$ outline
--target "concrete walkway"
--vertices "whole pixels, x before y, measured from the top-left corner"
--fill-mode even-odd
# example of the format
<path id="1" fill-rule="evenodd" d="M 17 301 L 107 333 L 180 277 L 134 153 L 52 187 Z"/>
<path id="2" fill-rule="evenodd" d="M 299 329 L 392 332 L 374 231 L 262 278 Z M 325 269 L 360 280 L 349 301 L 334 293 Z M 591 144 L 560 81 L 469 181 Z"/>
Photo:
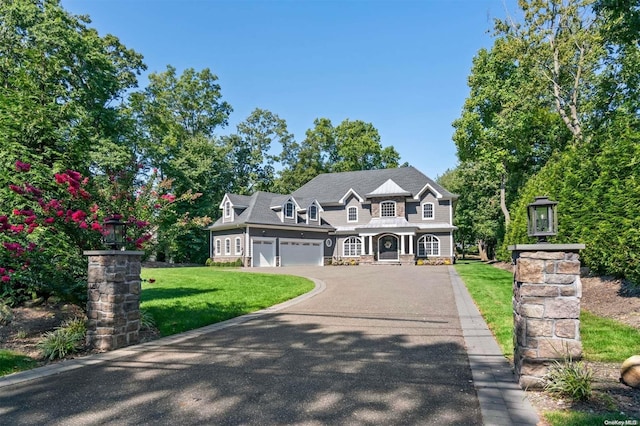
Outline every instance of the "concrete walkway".
<path id="1" fill-rule="evenodd" d="M 113 424 L 286 424 L 309 425 L 338 424 L 369 425 L 389 424 L 536 425 L 537 418 L 520 389 L 463 285 L 452 267 L 364 266 L 356 267 L 279 268 L 267 271 L 314 277 L 317 288 L 311 294 L 255 314 L 145 344 L 28 371 L 0 379 L 0 417 L 2 424 L 57 424 L 64 425 Z"/>

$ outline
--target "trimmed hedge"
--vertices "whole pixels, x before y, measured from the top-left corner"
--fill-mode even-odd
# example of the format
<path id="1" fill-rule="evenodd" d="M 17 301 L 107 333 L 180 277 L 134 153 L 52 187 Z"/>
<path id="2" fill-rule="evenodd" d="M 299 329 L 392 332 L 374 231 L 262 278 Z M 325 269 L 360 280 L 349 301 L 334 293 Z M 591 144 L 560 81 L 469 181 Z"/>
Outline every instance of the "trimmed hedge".
<path id="1" fill-rule="evenodd" d="M 520 198 L 512 208 L 512 222 L 508 228 L 502 248 L 498 254 L 501 259 L 509 259 L 508 245 L 535 241 L 527 236 L 527 204 L 531 203 L 536 195 L 545 195 L 558 202 L 558 214 L 559 234 L 549 242 L 562 243 L 584 243 L 587 247 L 581 254 L 582 263 L 598 274 L 611 275 L 627 279 L 636 285 L 640 285 L 640 133 L 632 129 L 640 127 L 638 123 L 614 122 L 602 136 L 580 146 L 568 149 L 548 162 L 542 170 L 528 182 L 521 192 Z"/>

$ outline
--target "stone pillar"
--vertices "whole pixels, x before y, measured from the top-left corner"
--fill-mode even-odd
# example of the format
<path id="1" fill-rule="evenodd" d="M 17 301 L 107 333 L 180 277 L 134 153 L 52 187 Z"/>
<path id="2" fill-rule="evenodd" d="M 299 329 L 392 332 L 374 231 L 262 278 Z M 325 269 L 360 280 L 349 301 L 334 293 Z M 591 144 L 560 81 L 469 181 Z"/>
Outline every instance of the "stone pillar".
<path id="1" fill-rule="evenodd" d="M 88 291 L 87 314 L 89 320 L 87 330 L 87 343 L 90 347 L 103 351 L 107 351 L 138 343 L 139 339 L 140 321 L 139 305 L 141 286 L 140 274 L 141 270 L 141 259 L 144 252 L 138 251 L 124 251 L 106 250 L 104 251 L 85 251 L 84 253 L 88 258 Z"/>
<path id="2" fill-rule="evenodd" d="M 524 388 L 534 388 L 543 386 L 542 380 L 553 361 L 569 359 L 578 360 L 582 354 L 582 347 L 579 330 L 580 300 L 582 296 L 580 274 L 579 250 L 585 247 L 581 244 L 553 244 L 542 243 L 510 246 L 515 261 L 513 293 L 514 339 L 514 360 L 515 370 L 520 386 Z"/>

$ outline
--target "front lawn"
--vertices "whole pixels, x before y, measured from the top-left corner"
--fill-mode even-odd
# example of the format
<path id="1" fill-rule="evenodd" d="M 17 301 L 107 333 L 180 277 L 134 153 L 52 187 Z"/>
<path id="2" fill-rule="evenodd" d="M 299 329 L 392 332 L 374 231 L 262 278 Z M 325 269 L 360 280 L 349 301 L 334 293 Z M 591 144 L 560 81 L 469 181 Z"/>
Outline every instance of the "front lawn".
<path id="1" fill-rule="evenodd" d="M 141 308 L 151 314 L 158 328 L 163 336 L 170 335 L 212 324 L 275 305 L 310 291 L 314 286 L 313 282 L 304 278 L 282 275 L 261 274 L 205 267 L 186 268 L 143 269 L 141 276 L 143 280 L 141 299 Z"/>
<path id="2" fill-rule="evenodd" d="M 456 269 L 492 332 L 506 357 L 513 359 L 513 330 L 512 295 L 513 273 L 479 262 L 463 261 L 455 265 Z M 588 361 L 601 362 L 623 362 L 630 354 L 640 352 L 640 331 L 611 319 L 601 317 L 581 310 L 580 321 L 580 330 L 583 348 L 583 358 Z M 603 415 L 567 410 L 568 411 L 545 412 L 544 416 L 551 425 L 602 425 L 604 420 L 612 421 L 629 419 L 624 414 L 608 413 Z"/>
<path id="3" fill-rule="evenodd" d="M 513 273 L 479 262 L 463 262 L 456 264 L 456 270 L 463 280 L 466 286 L 506 357 L 513 359 L 513 330 L 512 293 Z M 583 310 L 580 317 L 581 321 L 580 326 L 584 359 L 588 361 L 615 362 L 622 362 L 633 353 L 640 353 L 640 331 L 634 328 L 610 319 L 599 317 Z"/>

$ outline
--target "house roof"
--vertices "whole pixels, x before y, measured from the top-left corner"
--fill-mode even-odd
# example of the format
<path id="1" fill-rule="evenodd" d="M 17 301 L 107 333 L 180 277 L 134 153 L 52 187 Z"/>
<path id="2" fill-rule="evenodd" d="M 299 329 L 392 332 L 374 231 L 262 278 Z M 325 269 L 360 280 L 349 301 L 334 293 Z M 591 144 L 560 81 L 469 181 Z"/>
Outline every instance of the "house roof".
<path id="1" fill-rule="evenodd" d="M 317 176 L 299 189 L 288 195 L 259 191 L 249 196 L 233 194 L 226 195 L 235 207 L 245 209 L 236 216 L 234 222 L 223 222 L 222 218 L 218 219 L 210 228 L 222 228 L 242 226 L 247 224 L 313 228 L 331 230 L 335 228 L 325 223 L 318 225 L 309 225 L 302 222 L 294 224 L 290 223 L 283 223 L 279 215 L 280 208 L 288 200 L 294 200 L 302 211 L 316 201 L 320 205 L 343 204 L 349 194 L 359 197 L 364 194 L 368 197 L 401 196 L 410 196 L 417 197 L 428 188 L 436 191 L 439 198 L 458 198 L 451 193 L 413 167 L 403 167 L 401 168 L 359 171 L 323 174 Z"/>
<path id="2" fill-rule="evenodd" d="M 243 197 L 242 200 L 245 201 L 246 208 L 237 216 L 233 222 L 223 222 L 223 218 L 218 219 L 215 223 L 210 226 L 210 229 L 230 226 L 234 227 L 247 224 L 270 225 L 276 225 L 280 226 L 285 225 L 280 218 L 278 212 L 271 207 L 276 206 L 280 206 L 289 199 L 293 198 L 303 208 L 307 208 L 316 198 L 294 197 L 287 195 L 259 191 L 249 196 L 240 196 L 233 194 L 227 194 L 231 197 Z M 286 227 L 310 227 L 305 223 L 300 223 L 294 224 L 290 223 L 286 223 Z M 325 229 L 329 230 L 334 228 L 327 224 L 323 224 L 319 226 L 313 226 L 314 228 Z"/>
<path id="3" fill-rule="evenodd" d="M 427 184 L 437 191 L 445 198 L 456 198 L 456 196 L 448 191 L 413 167 L 409 166 L 400 168 L 321 174 L 316 177 L 292 193 L 295 197 L 316 198 L 320 204 L 337 204 L 350 189 L 361 195 L 367 194 L 372 195 L 378 190 L 388 190 L 392 185 L 387 183 L 390 179 L 397 186 L 396 190 L 402 190 L 401 195 L 417 195 L 424 189 Z"/>

